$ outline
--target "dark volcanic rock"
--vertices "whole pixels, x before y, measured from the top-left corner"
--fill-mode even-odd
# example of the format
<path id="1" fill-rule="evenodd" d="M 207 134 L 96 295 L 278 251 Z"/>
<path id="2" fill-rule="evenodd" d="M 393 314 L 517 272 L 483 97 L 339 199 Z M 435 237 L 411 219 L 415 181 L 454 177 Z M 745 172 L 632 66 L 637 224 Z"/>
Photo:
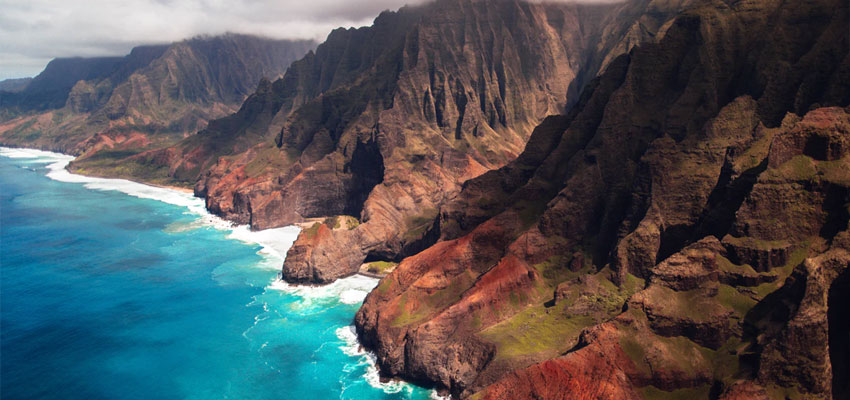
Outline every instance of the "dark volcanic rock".
<path id="1" fill-rule="evenodd" d="M 773 382 L 786 387 L 801 387 L 807 392 L 817 394 L 831 394 L 837 399 L 847 395 L 847 367 L 848 333 L 846 316 L 832 315 L 840 309 L 847 310 L 846 294 L 850 288 L 847 277 L 850 270 L 850 255 L 846 248 L 834 248 L 816 257 L 807 259 L 794 272 L 784 285 L 792 289 L 785 292 L 792 296 L 786 299 L 792 301 L 790 317 L 773 340 L 766 341 L 760 357 L 758 379 L 763 382 Z M 795 288 L 803 293 L 794 293 Z"/>
<path id="2" fill-rule="evenodd" d="M 844 259 L 850 182 L 846 141 L 848 134 L 848 5 L 834 0 L 782 3 L 760 0 L 729 2 L 700 0 L 661 30 L 659 42 L 644 44 L 611 63 L 602 76 L 590 83 L 574 108 L 564 116 L 547 118 L 532 134 L 524 153 L 506 166 L 466 182 L 457 197 L 446 203 L 439 211 L 439 242 L 402 262 L 367 298 L 355 321 L 363 342 L 377 354 L 382 373 L 429 381 L 463 398 L 477 392 L 484 398 L 632 398 L 662 396 L 748 398 L 794 392 L 820 399 L 845 391 L 847 327 L 832 310 L 841 310 Z M 483 367 L 476 377 L 438 374 L 443 365 L 424 370 L 410 368 L 449 343 L 480 343 L 492 343 L 496 353 L 474 360 Z M 456 329 L 439 330 L 450 311 L 467 304 L 488 304 L 479 308 L 463 307 L 464 315 L 450 320 Z M 499 282 L 501 288 L 488 296 L 471 288 L 484 281 Z M 405 349 L 422 348 L 421 331 L 429 332 L 430 351 L 409 354 Z M 572 263 L 577 251 L 586 265 L 577 269 Z M 501 266 L 509 261 L 516 269 L 508 275 Z"/>
<path id="3" fill-rule="evenodd" d="M 434 242 L 440 233 L 433 229 L 439 206 L 459 192 L 461 183 L 512 160 L 522 149 L 533 127 L 549 114 L 560 114 L 577 99 L 578 90 L 618 55 L 655 36 L 678 10 L 678 3 L 659 8 L 642 1 L 621 5 L 540 4 L 517 1 L 444 0 L 381 14 L 369 28 L 335 30 L 318 49 L 293 65 L 281 80 L 261 86 L 234 115 L 211 123 L 207 130 L 170 148 L 141 154 L 131 161 L 143 165 L 159 165 L 159 171 L 186 183 L 197 179 L 196 193 L 207 198 L 207 207 L 220 216 L 261 229 L 285 225 L 309 218 L 348 215 L 363 222 L 353 232 L 333 230 L 329 239 L 308 242 L 314 249 L 298 249 L 308 240 L 295 243 L 283 277 L 298 282 L 322 275 L 321 283 L 356 272 L 364 260 L 399 260 Z"/>
<path id="4" fill-rule="evenodd" d="M 738 264 L 747 264 L 752 266 L 758 271 L 768 271 L 775 267 L 785 265 L 789 259 L 792 249 L 790 243 L 784 241 L 770 242 L 759 241 L 751 238 L 736 238 L 732 236 L 727 236 L 722 240 L 729 250 L 729 259 Z"/>

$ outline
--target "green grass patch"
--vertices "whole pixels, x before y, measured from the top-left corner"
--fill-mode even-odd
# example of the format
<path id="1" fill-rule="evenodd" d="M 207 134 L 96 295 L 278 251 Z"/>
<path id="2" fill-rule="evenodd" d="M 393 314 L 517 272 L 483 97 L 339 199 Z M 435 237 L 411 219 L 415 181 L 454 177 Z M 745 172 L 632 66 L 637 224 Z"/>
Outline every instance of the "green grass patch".
<path id="1" fill-rule="evenodd" d="M 645 287 L 645 281 L 642 279 L 630 273 L 626 273 L 625 277 L 622 284 L 622 290 L 626 292 L 629 295 L 626 297 L 630 297 L 633 294 L 641 290 Z"/>
<path id="2" fill-rule="evenodd" d="M 573 260 L 573 255 L 575 252 L 565 255 L 555 255 L 550 257 L 544 261 L 533 266 L 540 274 L 548 288 L 555 288 L 559 284 L 565 281 L 573 279 L 579 276 L 589 274 L 592 268 L 591 258 L 586 253 L 584 257 L 584 263 L 580 269 L 576 271 L 571 271 L 569 267 Z"/>
<path id="3" fill-rule="evenodd" d="M 356 218 L 352 216 L 342 215 L 338 217 L 341 219 L 341 224 L 343 224 L 344 225 L 346 229 L 351 230 L 355 229 L 356 227 L 360 225 L 360 221 Z"/>
<path id="4" fill-rule="evenodd" d="M 724 284 L 721 284 L 718 291 L 717 299 L 719 303 L 734 310 L 742 317 L 746 316 L 749 311 L 758 303 L 749 296 L 739 292 L 739 291 L 732 287 Z"/>
<path id="5" fill-rule="evenodd" d="M 332 229 L 338 229 L 340 226 L 340 222 L 338 217 L 336 216 L 331 216 L 333 217 L 328 217 L 324 219 L 323 223 L 327 226 Z"/>
<path id="6" fill-rule="evenodd" d="M 551 287 L 555 287 L 560 283 L 564 281 L 578 276 L 578 273 L 571 273 L 568 268 L 571 256 L 564 257 L 560 255 L 550 256 L 547 260 L 532 266 L 539 272 L 547 286 Z"/>
<path id="7" fill-rule="evenodd" d="M 261 175 L 267 171 L 283 171 L 290 167 L 294 159 L 286 153 L 281 151 L 273 144 L 267 143 L 265 147 L 257 152 L 251 160 L 245 167 L 245 173 L 250 177 L 256 177 Z"/>
<path id="8" fill-rule="evenodd" d="M 419 307 L 412 311 L 412 312 L 406 308 L 408 300 L 408 293 L 406 292 L 402 294 L 398 308 L 402 310 L 400 314 L 391 322 L 391 326 L 398 327 L 406 326 L 425 319 L 430 314 L 430 310 L 425 307 Z"/>
<path id="9" fill-rule="evenodd" d="M 788 179 L 800 181 L 806 180 L 810 180 L 817 175 L 817 168 L 816 168 L 812 158 L 805 155 L 797 155 L 776 168 L 769 169 L 765 172 L 767 179 Z"/>
<path id="10" fill-rule="evenodd" d="M 393 285 L 393 281 L 390 279 L 385 278 L 380 280 L 380 282 L 377 288 L 377 290 L 380 294 L 385 295 Z"/>
<path id="11" fill-rule="evenodd" d="M 774 134 L 767 134 L 756 141 L 749 146 L 742 156 L 738 158 L 738 164 L 739 170 L 744 171 L 757 167 L 768 155 L 769 150 Z"/>
<path id="12" fill-rule="evenodd" d="M 303 231 L 302 234 L 304 238 L 309 240 L 315 237 L 322 223 L 316 222 L 308 228 Z"/>
<path id="13" fill-rule="evenodd" d="M 783 285 L 786 279 L 790 276 L 794 269 L 804 261 L 808 256 L 808 251 L 811 244 L 811 238 L 797 245 L 795 249 L 790 255 L 786 264 L 780 267 L 774 268 L 770 271 L 777 274 L 777 279 L 773 282 L 764 283 L 754 288 L 755 291 L 759 299 L 762 299 Z"/>
<path id="14" fill-rule="evenodd" d="M 650 371 L 645 359 L 646 354 L 643 346 L 635 340 L 633 336 L 629 335 L 624 335 L 620 341 L 620 346 L 629 358 L 634 362 L 636 366 L 644 372 L 650 373 Z"/>
<path id="15" fill-rule="evenodd" d="M 809 399 L 813 397 L 804 396 L 798 389 L 793 387 L 789 388 L 776 386 L 774 385 L 770 385 L 766 387 L 768 393 L 768 397 L 772 400 L 794 400 Z"/>
<path id="16" fill-rule="evenodd" d="M 355 228 L 361 224 L 358 219 L 352 216 L 345 215 L 329 216 L 323 220 L 323 224 L 327 226 L 333 230 L 339 229 L 343 229 L 351 230 Z"/>
<path id="17" fill-rule="evenodd" d="M 458 301 L 461 297 L 462 293 L 468 289 L 475 282 L 475 278 L 469 270 L 452 279 L 447 286 L 432 293 L 426 296 L 415 310 L 407 310 L 403 308 L 406 306 L 408 292 L 406 292 L 402 295 L 403 299 L 400 307 L 403 311 L 390 325 L 398 327 L 412 324 L 423 320 L 436 310 L 440 310 Z"/>
<path id="18" fill-rule="evenodd" d="M 169 166 L 153 162 L 148 163 L 127 159 L 145 150 L 140 148 L 131 150 L 100 151 L 88 157 L 73 161 L 69 167 L 71 171 L 84 175 L 114 177 L 128 179 L 162 185 L 167 185 L 191 188 L 194 184 L 194 179 L 188 180 L 170 176 Z"/>
<path id="19" fill-rule="evenodd" d="M 819 173 L 826 181 L 846 186 L 850 186 L 850 157 L 845 157 L 839 160 L 829 161 L 821 161 L 817 163 L 817 168 Z"/>
<path id="20" fill-rule="evenodd" d="M 716 260 L 718 267 L 721 271 L 728 272 L 742 272 L 747 274 L 754 275 L 759 274 L 748 264 L 738 265 L 733 263 L 727 258 L 721 255 L 716 255 Z"/>
<path id="21" fill-rule="evenodd" d="M 497 348 L 496 359 L 511 359 L 527 355 L 538 354 L 553 356 L 563 353 L 574 345 L 582 329 L 595 323 L 593 318 L 585 316 L 569 316 L 546 308 L 542 305 L 536 305 L 527 308 L 509 319 L 486 329 L 480 333 L 483 338 L 496 344 Z"/>
<path id="22" fill-rule="evenodd" d="M 408 230 L 404 233 L 404 238 L 409 241 L 418 239 L 430 228 L 438 213 L 438 208 L 430 208 L 424 210 L 419 214 L 406 217 L 405 223 Z"/>
<path id="23" fill-rule="evenodd" d="M 467 271 L 457 276 L 450 282 L 448 286 L 429 295 L 426 299 L 427 304 L 434 309 L 440 309 L 448 306 L 460 300 L 462 293 L 471 287 L 475 280 L 470 271 Z"/>
<path id="24" fill-rule="evenodd" d="M 367 264 L 366 271 L 371 273 L 378 274 L 384 274 L 388 273 L 396 267 L 398 263 L 386 261 L 374 261 L 376 262 L 371 262 Z"/>

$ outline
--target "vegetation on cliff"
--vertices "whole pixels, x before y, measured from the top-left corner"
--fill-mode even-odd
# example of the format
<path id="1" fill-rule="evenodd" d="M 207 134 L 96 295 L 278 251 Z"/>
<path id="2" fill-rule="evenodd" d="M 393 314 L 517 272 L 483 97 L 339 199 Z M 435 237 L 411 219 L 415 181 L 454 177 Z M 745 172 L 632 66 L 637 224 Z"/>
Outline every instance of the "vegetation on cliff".
<path id="1" fill-rule="evenodd" d="M 788 3 L 752 0 L 732 3 L 709 0 L 694 2 L 665 29 L 658 43 L 646 43 L 610 63 L 605 73 L 588 85 L 576 106 L 566 115 L 547 118 L 534 132 L 522 154 L 506 166 L 466 182 L 457 197 L 442 206 L 434 230 L 441 236 L 435 244 L 403 261 L 367 298 L 355 320 L 363 343 L 376 352 L 382 373 L 434 384 L 460 397 L 500 398 L 634 398 L 655 397 L 764 398 L 768 396 L 842 397 L 847 395 L 846 275 L 850 261 L 848 242 L 850 99 L 846 3 L 828 0 Z"/>

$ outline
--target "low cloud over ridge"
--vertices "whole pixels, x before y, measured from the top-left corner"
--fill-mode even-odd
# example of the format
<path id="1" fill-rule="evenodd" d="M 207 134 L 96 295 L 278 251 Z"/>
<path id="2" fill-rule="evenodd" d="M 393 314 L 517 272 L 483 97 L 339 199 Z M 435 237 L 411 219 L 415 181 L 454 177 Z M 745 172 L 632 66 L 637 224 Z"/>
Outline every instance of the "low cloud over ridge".
<path id="1" fill-rule="evenodd" d="M 322 41 L 332 28 L 368 25 L 381 10 L 396 9 L 405 4 L 419 4 L 426 0 L 162 0 L 26 0 L 0 0 L 0 75 L 0 79 L 34 76 L 42 70 L 49 60 L 55 57 L 125 55 L 133 47 L 140 44 L 167 43 L 203 34 L 218 34 L 229 32 L 253 34 L 275 38 L 310 39 Z"/>

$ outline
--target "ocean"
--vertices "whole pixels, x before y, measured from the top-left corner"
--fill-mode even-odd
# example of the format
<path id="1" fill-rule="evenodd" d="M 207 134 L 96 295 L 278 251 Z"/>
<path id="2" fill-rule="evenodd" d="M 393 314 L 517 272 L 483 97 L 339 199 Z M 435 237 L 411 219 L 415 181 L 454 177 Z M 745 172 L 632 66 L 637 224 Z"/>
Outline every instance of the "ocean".
<path id="1" fill-rule="evenodd" d="M 351 323 L 362 300 L 378 281 L 358 275 L 323 287 L 294 287 L 276 279 L 285 253 L 299 232 L 296 226 L 251 233 L 245 226 L 233 226 L 205 212 L 202 200 L 183 193 L 121 180 L 91 178 L 70 174 L 64 168 L 71 157 L 49 152 L 0 148 L 0 398 L 9 399 L 424 399 L 435 396 L 434 392 L 403 382 L 380 383 L 372 355 L 359 350 Z"/>

